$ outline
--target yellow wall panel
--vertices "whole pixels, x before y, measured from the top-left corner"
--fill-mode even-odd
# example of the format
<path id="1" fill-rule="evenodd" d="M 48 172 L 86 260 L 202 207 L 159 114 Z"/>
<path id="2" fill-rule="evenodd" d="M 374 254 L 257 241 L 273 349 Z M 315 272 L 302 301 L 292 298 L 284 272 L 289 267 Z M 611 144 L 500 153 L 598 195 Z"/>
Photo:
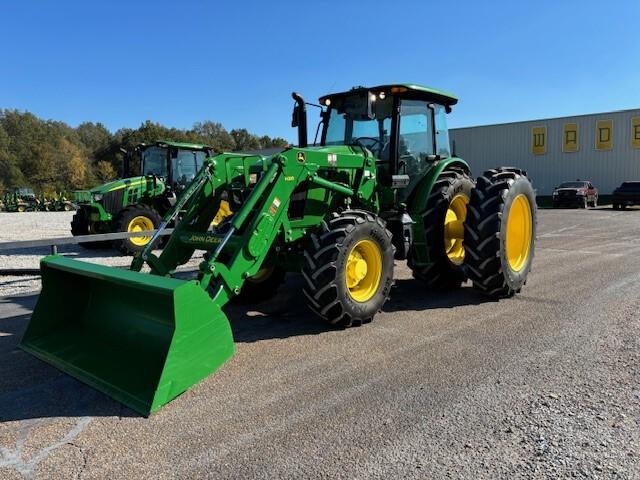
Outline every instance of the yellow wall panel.
<path id="1" fill-rule="evenodd" d="M 597 122 L 596 132 L 596 150 L 611 150 L 613 147 L 613 120 L 601 120 Z"/>
<path id="2" fill-rule="evenodd" d="M 579 131 L 577 123 L 568 123 L 564 125 L 563 134 L 563 152 L 577 152 L 579 149 Z"/>
<path id="3" fill-rule="evenodd" d="M 542 155 L 546 153 L 546 146 L 547 142 L 546 133 L 546 127 L 532 127 L 532 153 L 538 155 Z"/>
<path id="4" fill-rule="evenodd" d="M 632 120 L 631 138 L 632 148 L 640 148 L 640 117 L 633 117 Z"/>

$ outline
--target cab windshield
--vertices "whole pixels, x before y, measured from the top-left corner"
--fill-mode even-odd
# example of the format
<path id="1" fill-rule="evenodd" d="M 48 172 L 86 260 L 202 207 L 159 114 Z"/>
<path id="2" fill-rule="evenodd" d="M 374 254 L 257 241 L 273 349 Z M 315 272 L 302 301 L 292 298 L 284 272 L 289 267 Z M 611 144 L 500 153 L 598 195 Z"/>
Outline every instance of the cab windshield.
<path id="1" fill-rule="evenodd" d="M 146 149 L 143 153 L 143 175 L 154 175 L 164 178 L 168 178 L 167 161 L 168 149 L 170 154 L 171 175 L 174 186 L 185 186 L 192 181 L 200 168 L 201 168 L 206 157 L 206 151 L 200 151 L 175 148 L 170 148 L 155 146 Z"/>
<path id="2" fill-rule="evenodd" d="M 329 121 L 324 140 L 324 145 L 357 145 L 369 149 L 379 160 L 389 160 L 389 142 L 391 126 L 391 117 L 393 101 L 390 97 L 379 99 L 374 103 L 371 116 L 363 115 L 362 103 L 367 101 L 361 95 L 336 100 L 336 106 L 331 108 Z"/>

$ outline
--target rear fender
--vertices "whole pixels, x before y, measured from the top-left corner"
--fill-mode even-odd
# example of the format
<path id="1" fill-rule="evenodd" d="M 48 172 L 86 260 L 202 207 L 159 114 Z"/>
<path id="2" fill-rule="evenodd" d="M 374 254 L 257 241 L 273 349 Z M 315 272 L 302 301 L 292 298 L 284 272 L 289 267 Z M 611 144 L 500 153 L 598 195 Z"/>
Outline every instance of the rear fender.
<path id="1" fill-rule="evenodd" d="M 468 164 L 463 159 L 455 157 L 450 157 L 438 162 L 429 169 L 422 180 L 418 183 L 410 195 L 407 202 L 407 210 L 414 222 L 413 232 L 414 234 L 414 244 L 426 244 L 425 226 L 421 220 L 422 214 L 426 209 L 428 199 L 438 178 L 444 170 L 454 167 L 458 168 L 470 173 L 470 169 Z M 416 248 L 414 251 L 414 263 L 424 265 L 429 264 L 430 260 L 428 257 L 426 248 Z"/>
<path id="2" fill-rule="evenodd" d="M 470 169 L 468 164 L 463 159 L 455 157 L 450 157 L 440 161 L 429 169 L 422 180 L 416 186 L 409 196 L 407 203 L 407 209 L 410 215 L 417 215 L 423 212 L 426 208 L 427 201 L 430 195 L 434 185 L 437 179 L 444 170 L 453 167 L 459 168 L 469 173 Z"/>

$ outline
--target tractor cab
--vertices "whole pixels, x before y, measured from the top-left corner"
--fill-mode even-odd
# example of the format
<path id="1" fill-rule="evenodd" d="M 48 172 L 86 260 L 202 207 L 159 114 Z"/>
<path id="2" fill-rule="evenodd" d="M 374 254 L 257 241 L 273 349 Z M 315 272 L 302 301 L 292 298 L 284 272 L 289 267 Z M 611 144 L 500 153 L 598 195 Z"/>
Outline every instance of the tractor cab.
<path id="1" fill-rule="evenodd" d="M 193 180 L 203 164 L 205 158 L 212 153 L 212 149 L 207 146 L 174 142 L 155 142 L 154 144 L 148 145 L 143 144 L 138 147 L 141 159 L 141 171 L 144 176 L 154 176 L 162 179 L 170 190 L 180 192 Z"/>
<path id="2" fill-rule="evenodd" d="M 451 157 L 446 119 L 446 115 L 457 101 L 456 96 L 437 90 L 412 84 L 395 84 L 369 88 L 355 87 L 349 91 L 320 97 L 320 103 L 328 109 L 323 113 L 321 145 L 349 145 L 364 147 L 375 156 L 381 182 L 399 189 L 399 198 L 405 199 L 425 173 L 439 159 Z"/>
<path id="3" fill-rule="evenodd" d="M 17 198 L 27 201 L 34 201 L 36 200 L 36 196 L 32 188 L 22 187 L 24 188 L 16 188 L 15 190 L 15 194 Z"/>

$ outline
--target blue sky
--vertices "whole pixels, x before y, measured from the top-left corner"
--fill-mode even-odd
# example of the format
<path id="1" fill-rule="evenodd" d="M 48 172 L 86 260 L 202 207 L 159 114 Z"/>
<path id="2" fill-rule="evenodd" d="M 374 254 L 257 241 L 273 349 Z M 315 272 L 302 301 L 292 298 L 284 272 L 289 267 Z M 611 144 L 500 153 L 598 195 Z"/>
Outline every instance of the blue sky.
<path id="1" fill-rule="evenodd" d="M 399 82 L 421 83 L 451 91 L 461 97 L 448 122 L 454 127 L 640 107 L 640 2 L 634 0 L 610 2 L 580 1 L 408 1 L 379 2 L 333 1 L 152 1 L 70 1 L 0 0 L 0 108 L 26 109 L 42 117 L 62 120 L 74 126 L 86 120 L 103 122 L 108 128 L 135 127 L 147 119 L 182 128 L 207 119 L 223 122 L 227 128 L 244 127 L 256 133 L 295 139 L 295 132 L 290 128 L 291 90 L 299 91 L 311 102 L 326 93 L 355 86 Z M 315 111 L 309 122 L 316 125 Z"/>

